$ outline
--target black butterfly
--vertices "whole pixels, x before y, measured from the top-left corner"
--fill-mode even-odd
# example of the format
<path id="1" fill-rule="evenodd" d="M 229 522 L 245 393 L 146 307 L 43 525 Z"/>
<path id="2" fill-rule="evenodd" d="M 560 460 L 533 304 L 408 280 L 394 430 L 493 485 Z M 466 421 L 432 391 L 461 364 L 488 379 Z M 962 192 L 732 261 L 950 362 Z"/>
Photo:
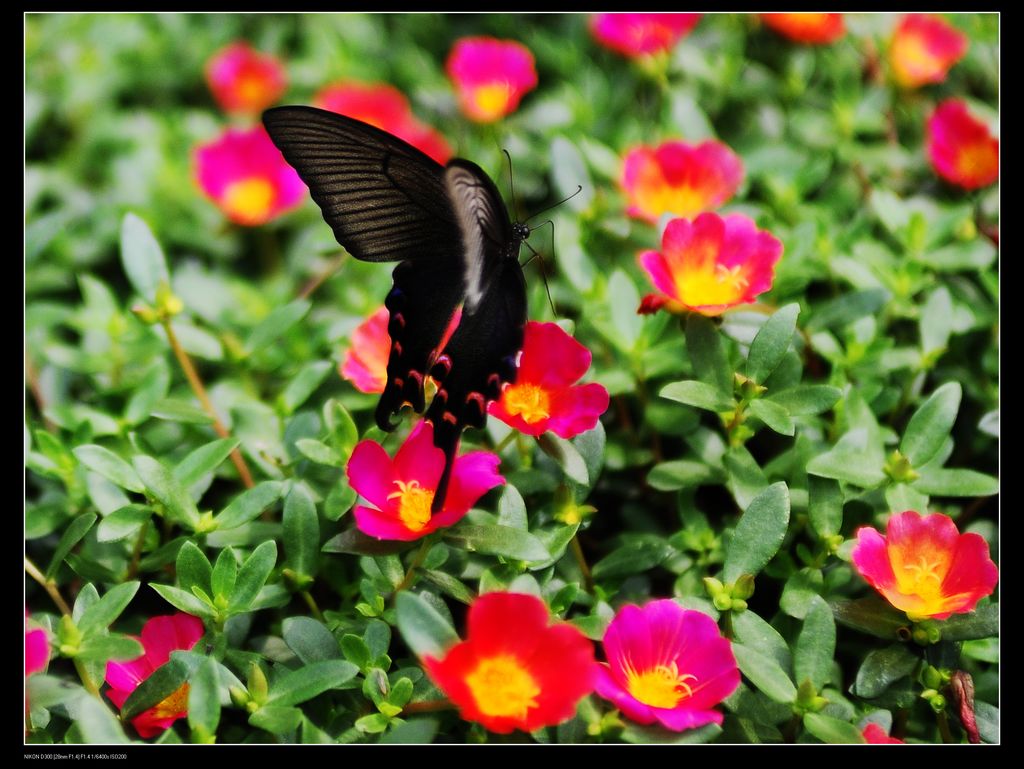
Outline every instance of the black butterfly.
<path id="1" fill-rule="evenodd" d="M 434 426 L 434 444 L 445 452 L 446 464 L 431 508 L 441 510 L 462 428 L 484 426 L 488 402 L 499 398 L 503 382 L 513 383 L 527 315 L 525 284 L 518 257 L 521 244 L 531 233 L 526 224 L 512 224 L 496 185 L 477 164 L 456 157 L 444 167 L 411 145 L 376 127 L 332 112 L 304 106 L 284 106 L 264 111 L 263 121 L 273 141 L 309 188 L 339 243 L 358 259 L 373 262 L 400 261 L 393 273 L 394 285 L 384 302 L 390 313 L 388 329 L 392 343 L 387 369 L 387 383 L 376 410 L 376 422 L 384 431 L 395 429 L 389 418 L 408 402 L 417 413 L 425 411 L 424 380 L 429 374 L 439 385 L 425 416 Z"/>

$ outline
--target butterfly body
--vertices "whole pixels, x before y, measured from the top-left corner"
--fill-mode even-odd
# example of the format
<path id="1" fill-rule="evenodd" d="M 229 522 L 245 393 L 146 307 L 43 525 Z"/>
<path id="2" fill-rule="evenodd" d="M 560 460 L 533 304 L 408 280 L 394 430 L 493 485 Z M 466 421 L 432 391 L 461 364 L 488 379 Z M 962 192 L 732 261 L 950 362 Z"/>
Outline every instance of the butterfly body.
<path id="1" fill-rule="evenodd" d="M 504 384 L 514 382 L 527 314 L 525 283 L 518 259 L 520 244 L 531 234 L 526 224 L 512 223 L 497 188 L 484 171 L 471 161 L 455 158 L 443 166 L 400 139 L 360 121 L 310 107 L 279 107 L 264 112 L 263 121 L 272 139 L 309 188 L 338 241 L 357 259 L 374 262 L 399 261 L 393 272 L 393 287 L 386 298 L 391 342 L 386 381 L 374 418 L 383 430 L 395 429 L 391 419 L 406 403 L 434 424 L 434 444 L 445 452 L 446 464 L 431 507 L 435 512 L 443 506 L 449 476 L 463 428 L 484 426 L 489 402 L 498 398 Z M 437 391 L 428 406 L 424 387 L 429 376 L 437 382 Z"/>

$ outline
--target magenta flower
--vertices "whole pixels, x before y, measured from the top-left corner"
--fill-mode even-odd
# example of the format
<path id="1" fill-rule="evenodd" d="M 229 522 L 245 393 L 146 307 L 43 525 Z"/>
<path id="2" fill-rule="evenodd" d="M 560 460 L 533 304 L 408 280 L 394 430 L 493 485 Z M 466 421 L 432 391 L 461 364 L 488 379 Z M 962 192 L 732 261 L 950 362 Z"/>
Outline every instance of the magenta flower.
<path id="1" fill-rule="evenodd" d="M 456 88 L 461 109 L 472 120 L 485 123 L 492 122 L 516 110 L 523 95 L 536 87 L 538 80 L 531 51 L 518 42 L 487 37 L 467 37 L 456 42 L 447 60 L 446 70 Z"/>
<path id="2" fill-rule="evenodd" d="M 967 189 L 977 189 L 993 183 L 999 179 L 999 140 L 991 135 L 987 126 L 970 114 L 965 103 L 954 99 L 947 99 L 940 104 L 930 116 L 927 123 L 927 149 L 930 162 L 937 174 L 947 181 Z"/>
<path id="3" fill-rule="evenodd" d="M 601 13 L 591 17 L 591 29 L 598 42 L 610 49 L 629 57 L 645 56 L 669 50 L 681 39 L 689 33 L 701 18 L 702 14 L 696 13 Z"/>
<path id="4" fill-rule="evenodd" d="M 351 335 L 352 345 L 345 352 L 339 372 L 343 378 L 352 382 L 357 389 L 365 393 L 379 393 L 384 391 L 387 380 L 387 367 L 391 346 L 391 340 L 388 332 L 389 312 L 386 307 L 381 307 L 354 330 Z"/>
<path id="5" fill-rule="evenodd" d="M 910 88 L 944 81 L 949 71 L 966 53 L 969 43 L 968 37 L 940 17 L 921 14 L 909 14 L 900 21 L 894 32 L 889 49 L 889 56 L 893 77 L 900 86 Z"/>
<path id="6" fill-rule="evenodd" d="M 347 468 L 350 485 L 372 505 L 357 505 L 354 510 L 357 527 L 365 534 L 380 539 L 407 541 L 418 539 L 442 527 L 451 526 L 462 518 L 483 494 L 506 481 L 496 472 L 501 461 L 497 455 L 483 451 L 470 452 L 455 458 L 443 508 L 432 514 L 431 507 L 445 464 L 444 452 L 433 444 L 433 425 L 424 419 L 415 427 L 392 460 L 378 443 L 367 440 L 359 442 L 352 452 Z"/>
<path id="7" fill-rule="evenodd" d="M 649 724 L 657 721 L 670 730 L 679 731 L 700 727 L 710 723 L 721 724 L 724 716 L 713 707 L 730 695 L 740 684 L 740 676 L 730 642 L 721 635 L 714 619 L 700 612 L 684 609 L 671 599 L 654 600 L 643 607 L 628 604 L 620 609 L 604 633 L 603 644 L 608 662 L 600 666 L 596 687 L 597 693 L 614 704 L 627 717 L 641 724 Z"/>
<path id="8" fill-rule="evenodd" d="M 262 126 L 257 126 L 250 129 L 227 129 L 218 139 L 198 147 L 194 152 L 194 175 L 204 194 L 216 203 L 231 220 L 242 225 L 260 225 L 300 203 L 307 189 L 294 169 L 287 163 Z"/>
<path id="9" fill-rule="evenodd" d="M 119 709 L 134 690 L 158 668 L 169 660 L 171 652 L 178 650 L 191 650 L 204 634 L 203 624 L 198 618 L 180 612 L 173 615 L 152 617 L 143 626 L 140 640 L 145 653 L 137 659 L 126 662 L 107 661 L 105 680 L 111 687 L 106 694 Z M 186 682 L 161 702 L 132 719 L 132 724 L 142 738 L 149 738 L 158 735 L 171 726 L 174 721 L 187 715 L 189 686 Z"/>
<path id="10" fill-rule="evenodd" d="M 890 737 L 880 725 L 872 722 L 866 725 L 862 731 L 862 735 L 868 744 L 905 744 L 903 740 Z"/>
<path id="11" fill-rule="evenodd" d="M 570 336 L 556 324 L 530 321 L 526 326 L 522 353 L 518 366 L 515 383 L 505 387 L 499 400 L 489 403 L 489 413 L 524 434 L 538 436 L 549 430 L 564 438 L 571 438 L 594 427 L 609 405 L 609 394 L 599 383 L 575 384 L 588 370 L 592 357 L 590 351 Z"/>
<path id="12" fill-rule="evenodd" d="M 25 677 L 44 670 L 49 660 L 50 647 L 46 630 L 42 628 L 29 629 L 26 623 L 25 636 Z"/>
<path id="13" fill-rule="evenodd" d="M 283 93 L 287 83 L 284 68 L 278 59 L 268 54 L 261 54 L 245 42 L 238 42 L 222 49 L 209 60 L 206 67 L 207 82 L 217 102 L 226 112 L 254 115 L 273 104 Z"/>

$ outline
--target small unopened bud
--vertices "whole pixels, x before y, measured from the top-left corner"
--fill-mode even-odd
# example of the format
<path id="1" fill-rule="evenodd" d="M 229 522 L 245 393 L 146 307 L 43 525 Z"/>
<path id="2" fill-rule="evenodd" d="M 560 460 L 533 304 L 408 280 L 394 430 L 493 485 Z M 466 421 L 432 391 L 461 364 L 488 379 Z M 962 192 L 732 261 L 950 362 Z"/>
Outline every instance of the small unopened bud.
<path id="1" fill-rule="evenodd" d="M 733 598 L 744 600 L 748 599 L 754 594 L 755 584 L 753 575 L 749 574 L 743 574 L 735 582 L 730 592 Z"/>
<path id="2" fill-rule="evenodd" d="M 976 721 L 974 706 L 974 688 L 971 674 L 958 670 L 950 675 L 950 691 L 960 720 L 968 736 L 969 742 L 973 744 L 979 744 L 981 740 Z"/>
<path id="3" fill-rule="evenodd" d="M 713 606 L 720 611 L 727 611 L 731 609 L 733 601 L 726 593 L 720 593 L 713 597 Z"/>
<path id="4" fill-rule="evenodd" d="M 231 701 L 237 708 L 245 708 L 250 701 L 249 693 L 240 687 L 232 686 L 228 688 Z"/>
<path id="5" fill-rule="evenodd" d="M 943 683 L 941 672 L 933 666 L 927 666 L 922 673 L 922 683 L 929 689 L 939 689 Z"/>
<path id="6" fill-rule="evenodd" d="M 261 706 L 266 701 L 268 694 L 268 683 L 265 675 L 262 669 L 257 663 L 253 662 L 250 666 L 248 681 L 248 689 L 252 700 Z"/>
<path id="7" fill-rule="evenodd" d="M 740 599 L 732 599 L 730 607 L 732 611 L 737 612 L 741 612 L 747 610 L 747 601 Z"/>
<path id="8" fill-rule="evenodd" d="M 724 592 L 724 584 L 719 580 L 712 577 L 705 577 L 703 581 L 705 589 L 709 596 L 713 599 Z"/>

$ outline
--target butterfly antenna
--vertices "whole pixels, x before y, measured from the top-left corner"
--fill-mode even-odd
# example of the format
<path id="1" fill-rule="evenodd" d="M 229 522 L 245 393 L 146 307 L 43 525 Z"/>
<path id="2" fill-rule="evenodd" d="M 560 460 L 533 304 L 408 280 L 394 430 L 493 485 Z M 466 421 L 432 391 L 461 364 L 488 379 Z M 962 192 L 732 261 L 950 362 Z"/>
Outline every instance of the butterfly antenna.
<path id="1" fill-rule="evenodd" d="M 546 278 L 546 264 L 541 254 L 531 246 L 527 241 L 523 242 L 533 255 L 521 266 L 526 266 L 535 258 L 539 258 L 543 267 L 541 274 L 551 309 L 554 317 L 558 318 L 558 313 L 553 302 L 548 282 Z"/>
<path id="2" fill-rule="evenodd" d="M 505 155 L 507 159 L 509 171 L 509 176 L 510 192 L 514 211 L 518 212 L 518 206 L 514 188 L 514 182 L 511 157 L 507 149 L 502 148 L 502 151 Z"/>
<path id="3" fill-rule="evenodd" d="M 580 194 L 582 190 L 582 186 L 578 184 L 577 189 L 574 193 L 530 216 L 524 223 L 528 223 L 530 219 L 532 219 L 574 198 L 576 195 Z"/>

